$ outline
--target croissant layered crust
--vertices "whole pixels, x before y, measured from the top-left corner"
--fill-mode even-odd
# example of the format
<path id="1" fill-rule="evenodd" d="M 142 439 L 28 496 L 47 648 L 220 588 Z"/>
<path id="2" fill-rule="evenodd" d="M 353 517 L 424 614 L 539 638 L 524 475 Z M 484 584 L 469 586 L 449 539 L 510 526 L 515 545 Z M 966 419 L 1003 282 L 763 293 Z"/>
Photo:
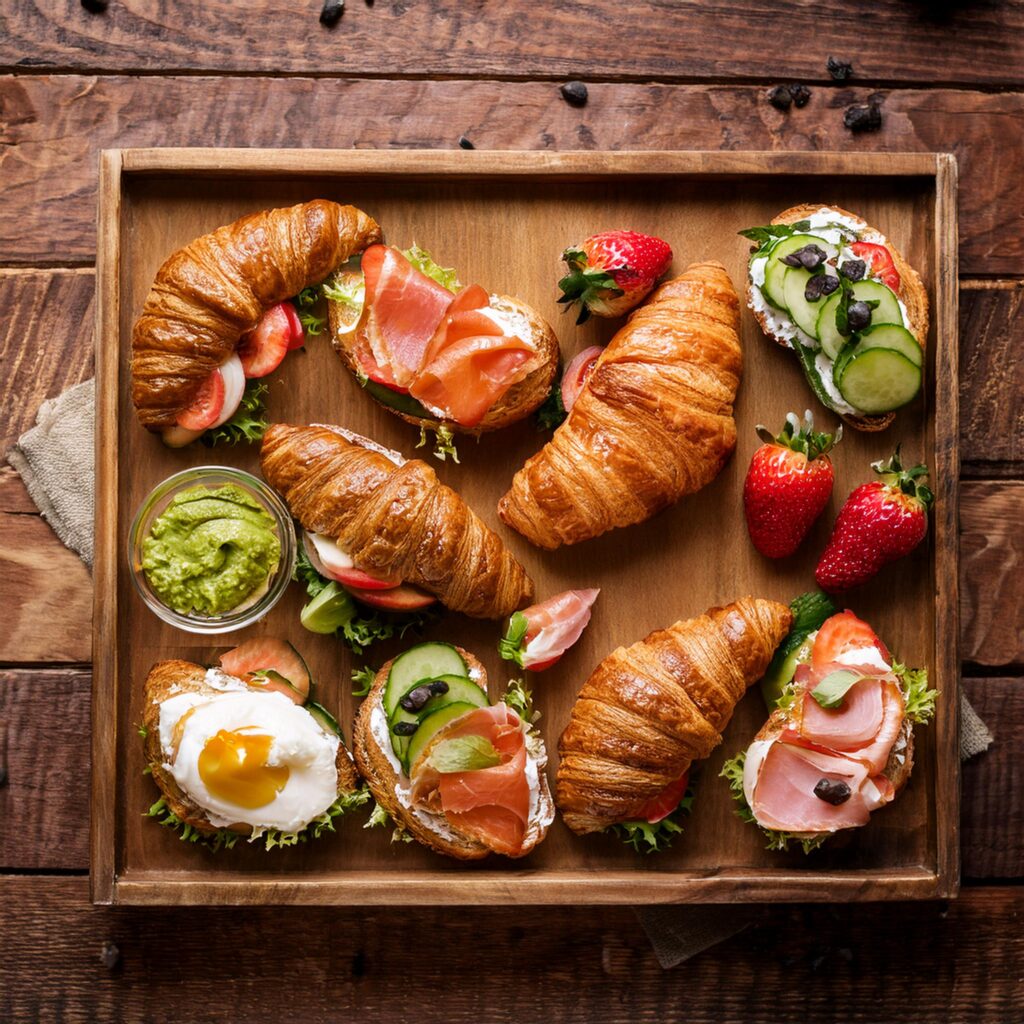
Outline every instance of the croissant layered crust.
<path id="1" fill-rule="evenodd" d="M 132 339 L 132 399 L 142 424 L 155 431 L 175 425 L 177 416 L 191 404 L 202 382 L 234 352 L 242 335 L 256 326 L 265 309 L 322 280 L 342 262 L 382 238 L 378 224 L 361 210 L 322 199 L 290 207 L 251 214 L 200 238 L 172 254 L 159 270 L 134 328 Z"/>
<path id="2" fill-rule="evenodd" d="M 640 523 L 685 495 L 701 489 L 717 476 L 735 447 L 736 431 L 732 410 L 743 366 L 739 337 L 739 298 L 722 265 L 710 262 L 691 265 L 682 275 L 661 285 L 647 303 L 634 312 L 604 350 L 567 418 L 543 449 L 527 461 L 498 505 L 501 518 L 535 544 L 548 549 L 593 538 L 613 528 Z"/>
<path id="3" fill-rule="evenodd" d="M 605 658 L 584 684 L 559 743 L 560 763 L 557 774 L 556 802 L 568 827 L 580 834 L 601 830 L 612 824 L 635 819 L 641 808 L 687 771 L 692 762 L 707 757 L 722 740 L 722 734 L 746 689 L 763 676 L 776 648 L 790 627 L 792 615 L 786 606 L 770 600 L 748 597 L 656 632 L 629 647 L 620 647 Z"/>
<path id="4" fill-rule="evenodd" d="M 453 489 L 441 484 L 432 469 L 419 459 L 397 465 L 384 455 L 355 443 L 326 427 L 303 427 L 275 424 L 266 432 L 261 451 L 261 469 L 269 484 L 282 494 L 303 529 L 330 537 L 363 569 L 381 576 L 399 578 L 435 594 L 447 608 L 478 618 L 502 618 L 533 599 L 533 581 L 495 533 L 486 526 Z"/>

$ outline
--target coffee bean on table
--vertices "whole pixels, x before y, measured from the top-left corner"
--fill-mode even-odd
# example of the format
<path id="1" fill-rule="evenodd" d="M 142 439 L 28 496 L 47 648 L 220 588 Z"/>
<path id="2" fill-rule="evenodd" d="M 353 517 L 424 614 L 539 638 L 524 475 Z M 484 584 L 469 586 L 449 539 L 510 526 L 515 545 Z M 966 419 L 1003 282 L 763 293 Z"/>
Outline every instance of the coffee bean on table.
<path id="1" fill-rule="evenodd" d="M 854 132 L 878 131 L 882 125 L 882 116 L 878 104 L 866 104 L 864 105 L 853 105 L 846 108 L 843 118 L 844 126 Z"/>
<path id="2" fill-rule="evenodd" d="M 574 80 L 563 84 L 560 88 L 560 93 L 567 103 L 575 107 L 582 107 L 587 103 L 588 97 L 588 90 L 585 84 L 579 81 Z"/>
<path id="3" fill-rule="evenodd" d="M 475 149 L 475 145 L 464 135 L 459 135 L 458 144 L 462 149 L 469 150 Z"/>
<path id="4" fill-rule="evenodd" d="M 807 105 L 812 95 L 811 91 L 806 85 L 799 84 L 792 84 L 788 87 L 793 103 L 797 108 L 801 108 Z"/>
<path id="5" fill-rule="evenodd" d="M 792 104 L 792 98 L 789 88 L 783 85 L 778 85 L 768 91 L 767 96 L 769 103 L 777 109 L 784 111 L 788 111 Z"/>
<path id="6" fill-rule="evenodd" d="M 91 13 L 97 14 L 105 12 L 108 6 L 108 0 L 81 0 L 81 6 L 87 11 Z"/>
<path id="7" fill-rule="evenodd" d="M 342 16 L 344 12 L 344 0 L 325 0 L 319 18 L 320 23 L 328 27 L 334 26 Z"/>
<path id="8" fill-rule="evenodd" d="M 830 55 L 827 59 L 826 67 L 830 75 L 834 80 L 843 81 L 852 76 L 853 72 L 853 67 L 851 63 L 840 59 Z"/>

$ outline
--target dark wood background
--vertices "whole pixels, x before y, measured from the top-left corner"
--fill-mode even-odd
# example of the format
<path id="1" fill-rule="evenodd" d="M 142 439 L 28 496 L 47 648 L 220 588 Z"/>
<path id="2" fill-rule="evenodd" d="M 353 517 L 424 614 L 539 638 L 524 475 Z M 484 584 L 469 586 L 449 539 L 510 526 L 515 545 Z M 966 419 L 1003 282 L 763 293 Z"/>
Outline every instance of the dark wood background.
<path id="1" fill-rule="evenodd" d="M 91 375 L 97 150 L 105 146 L 202 145 L 454 148 L 463 133 L 482 149 L 832 149 L 954 151 L 960 161 L 963 674 L 966 693 L 997 735 L 994 748 L 963 768 L 963 894 L 951 904 L 784 907 L 768 912 L 762 924 L 670 972 L 661 971 L 630 909 L 222 910 L 129 911 L 91 908 L 86 879 L 91 589 L 88 572 L 57 541 L 10 468 L 0 469 L 0 768 L 0 1020 L 244 1020 L 261 1018 L 480 1021 L 1024 1021 L 1024 677 L 1024 317 L 1024 2 L 737 0 L 594 0 L 351 0 L 334 30 L 318 25 L 319 0 L 111 0 L 104 14 L 89 14 L 77 0 L 0 0 L 0 451 L 32 423 L 40 401 Z M 882 104 L 883 130 L 856 137 L 842 126 L 843 108 L 873 96 Z M 784 115 L 765 102 L 766 87 L 793 80 L 812 87 L 811 103 Z M 567 106 L 557 88 L 568 77 L 587 81 L 591 100 L 582 110 Z M 854 78 L 832 83 L 824 65 L 829 53 L 854 62 Z"/>

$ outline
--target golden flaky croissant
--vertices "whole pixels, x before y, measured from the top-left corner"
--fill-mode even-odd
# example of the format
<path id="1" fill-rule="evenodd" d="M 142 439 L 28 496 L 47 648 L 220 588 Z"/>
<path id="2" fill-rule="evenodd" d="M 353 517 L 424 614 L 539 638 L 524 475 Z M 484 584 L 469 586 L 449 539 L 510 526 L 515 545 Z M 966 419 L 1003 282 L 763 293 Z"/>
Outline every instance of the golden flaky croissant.
<path id="1" fill-rule="evenodd" d="M 340 264 L 382 237 L 377 223 L 361 210 L 324 200 L 251 214 L 201 237 L 171 255 L 160 268 L 132 333 L 132 398 L 142 424 L 153 431 L 174 426 L 177 416 L 190 405 L 203 381 L 233 353 L 242 335 L 255 327 L 266 308 L 298 294 L 306 286 L 320 282 Z"/>
<path id="2" fill-rule="evenodd" d="M 405 460 L 353 434 L 321 426 L 302 427 L 276 424 L 268 429 L 261 448 L 261 469 L 268 482 L 283 495 L 291 511 L 304 529 L 331 538 L 351 557 L 357 567 L 380 576 L 400 579 L 434 593 L 446 607 L 476 618 L 502 618 L 529 601 L 535 592 L 532 580 L 496 534 L 488 528 L 452 489 L 440 483 L 431 467 L 419 460 Z"/>
<path id="3" fill-rule="evenodd" d="M 559 743 L 560 763 L 557 774 L 556 802 L 568 827 L 580 834 L 601 830 L 614 823 L 636 819 L 644 805 L 688 772 L 691 762 L 707 757 L 722 740 L 721 734 L 747 688 L 763 676 L 775 650 L 789 629 L 793 617 L 787 607 L 774 601 L 748 597 L 652 634 L 628 648 L 619 648 L 602 661 L 581 690 Z"/>
<path id="4" fill-rule="evenodd" d="M 737 434 L 731 412 L 743 365 L 738 335 L 739 301 L 730 279 L 719 263 L 692 264 L 682 275 L 661 285 L 646 304 L 635 311 L 605 349 L 566 419 L 543 449 L 527 461 L 498 505 L 501 518 L 539 547 L 551 549 L 595 537 L 610 529 L 638 523 L 713 480 L 733 450 Z"/>

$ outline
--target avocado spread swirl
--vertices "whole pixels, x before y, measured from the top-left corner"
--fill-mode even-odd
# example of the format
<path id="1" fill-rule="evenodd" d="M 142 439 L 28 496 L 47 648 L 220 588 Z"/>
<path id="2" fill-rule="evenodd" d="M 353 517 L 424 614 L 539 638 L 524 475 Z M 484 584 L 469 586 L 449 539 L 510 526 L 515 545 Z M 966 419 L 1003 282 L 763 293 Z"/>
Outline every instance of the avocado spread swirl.
<path id="1" fill-rule="evenodd" d="M 144 540 L 142 566 L 149 584 L 167 606 L 182 614 L 219 615 L 236 608 L 265 589 L 280 560 L 281 546 L 273 518 L 250 494 L 236 486 L 228 485 L 213 489 L 199 485 L 178 493 L 152 525 L 150 535 Z"/>

